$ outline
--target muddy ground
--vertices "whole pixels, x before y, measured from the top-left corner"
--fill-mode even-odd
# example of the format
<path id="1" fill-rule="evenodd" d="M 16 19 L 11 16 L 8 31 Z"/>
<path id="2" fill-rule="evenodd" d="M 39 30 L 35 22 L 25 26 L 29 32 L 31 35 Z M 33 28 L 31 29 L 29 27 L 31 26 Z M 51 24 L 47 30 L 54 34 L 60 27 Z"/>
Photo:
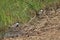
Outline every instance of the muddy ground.
<path id="1" fill-rule="evenodd" d="M 56 10 L 51 10 L 45 11 L 34 19 L 33 21 L 32 19 L 32 22 L 23 27 L 11 28 L 13 29 L 9 30 L 7 34 L 8 34 L 6 37 L 6 34 L 3 40 L 60 40 L 60 8 Z"/>

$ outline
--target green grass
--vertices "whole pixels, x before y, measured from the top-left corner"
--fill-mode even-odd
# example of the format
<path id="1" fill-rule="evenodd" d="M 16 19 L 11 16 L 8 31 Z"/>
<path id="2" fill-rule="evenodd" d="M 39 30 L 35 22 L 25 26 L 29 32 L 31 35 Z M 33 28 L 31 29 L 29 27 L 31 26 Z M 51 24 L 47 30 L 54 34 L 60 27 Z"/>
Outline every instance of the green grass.
<path id="1" fill-rule="evenodd" d="M 43 0 L 45 1 L 39 0 L 0 0 L 0 30 L 2 30 L 7 27 L 8 27 L 8 25 L 12 24 L 18 21 L 22 23 L 26 23 L 30 20 L 31 16 L 29 10 L 36 10 L 37 11 L 44 8 L 45 6 L 51 4 L 55 2 L 60 2 L 60 0 Z"/>

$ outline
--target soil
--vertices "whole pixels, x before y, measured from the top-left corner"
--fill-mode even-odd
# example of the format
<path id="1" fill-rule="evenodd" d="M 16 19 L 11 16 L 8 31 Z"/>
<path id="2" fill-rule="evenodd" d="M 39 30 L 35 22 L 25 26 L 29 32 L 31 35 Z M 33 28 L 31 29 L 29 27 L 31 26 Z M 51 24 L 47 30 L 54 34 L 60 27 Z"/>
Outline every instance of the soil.
<path id="1" fill-rule="evenodd" d="M 38 16 L 28 24 L 26 26 L 22 27 L 22 26 L 15 28 L 10 29 L 7 33 L 8 35 L 5 34 L 4 39 L 2 40 L 60 40 L 60 8 L 55 11 L 53 10 L 48 10 L 43 12 L 43 13 Z"/>

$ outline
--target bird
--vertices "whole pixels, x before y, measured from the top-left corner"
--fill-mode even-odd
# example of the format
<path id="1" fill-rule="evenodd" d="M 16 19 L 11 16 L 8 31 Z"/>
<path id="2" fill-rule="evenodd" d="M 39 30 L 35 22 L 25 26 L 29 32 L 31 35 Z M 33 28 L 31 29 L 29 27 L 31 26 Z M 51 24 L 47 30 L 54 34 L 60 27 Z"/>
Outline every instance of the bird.
<path id="1" fill-rule="evenodd" d="M 40 16 L 42 14 L 44 10 L 41 9 L 38 13 Z"/>
<path id="2" fill-rule="evenodd" d="M 19 25 L 19 22 L 18 22 L 14 23 L 14 24 L 9 26 L 9 28 L 15 28 L 19 27 L 20 23 Z"/>
<path id="3" fill-rule="evenodd" d="M 18 27 L 19 25 L 18 21 L 17 23 L 14 24 L 10 27 Z"/>
<path id="4" fill-rule="evenodd" d="M 38 16 L 42 15 L 44 10 L 42 8 L 41 11 L 40 9 L 36 15 Z"/>

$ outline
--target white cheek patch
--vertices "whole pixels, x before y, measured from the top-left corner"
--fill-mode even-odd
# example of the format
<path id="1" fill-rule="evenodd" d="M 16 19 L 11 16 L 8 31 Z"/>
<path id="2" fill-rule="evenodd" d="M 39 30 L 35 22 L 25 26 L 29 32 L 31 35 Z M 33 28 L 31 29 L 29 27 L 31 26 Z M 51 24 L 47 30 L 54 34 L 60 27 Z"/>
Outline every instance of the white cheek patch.
<path id="1" fill-rule="evenodd" d="M 16 23 L 16 25 L 19 25 L 19 23 Z"/>
<path id="2" fill-rule="evenodd" d="M 39 10 L 42 12 L 44 10 Z"/>

